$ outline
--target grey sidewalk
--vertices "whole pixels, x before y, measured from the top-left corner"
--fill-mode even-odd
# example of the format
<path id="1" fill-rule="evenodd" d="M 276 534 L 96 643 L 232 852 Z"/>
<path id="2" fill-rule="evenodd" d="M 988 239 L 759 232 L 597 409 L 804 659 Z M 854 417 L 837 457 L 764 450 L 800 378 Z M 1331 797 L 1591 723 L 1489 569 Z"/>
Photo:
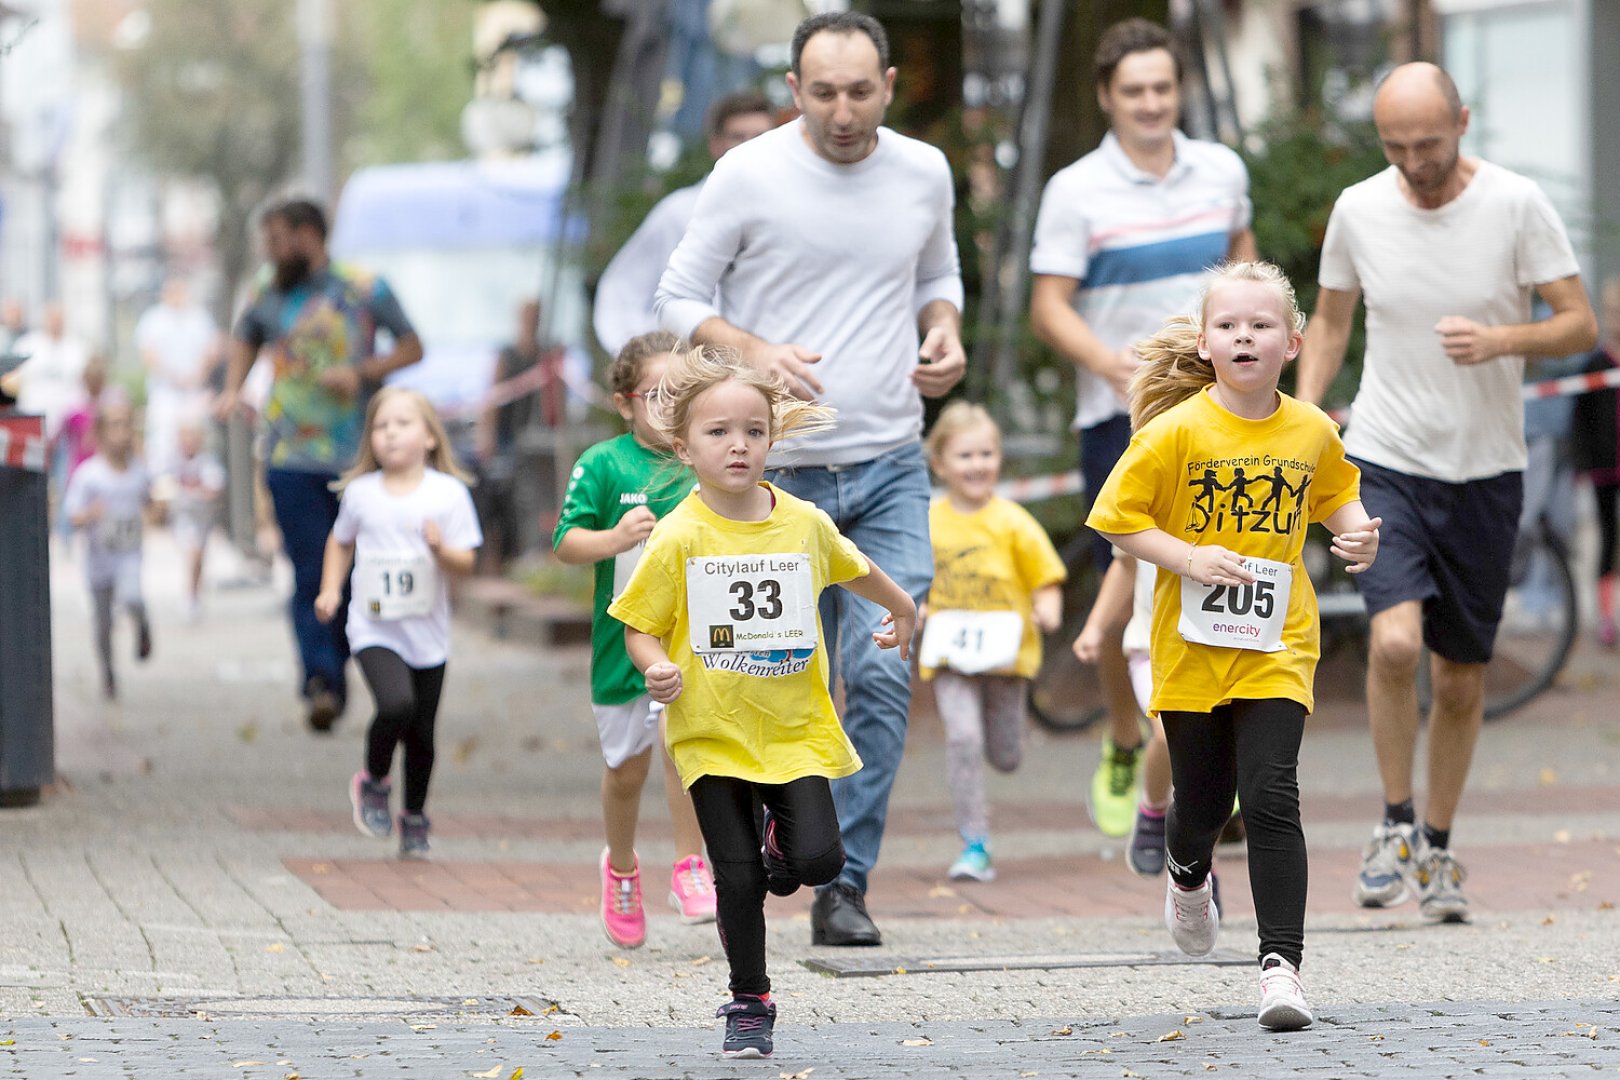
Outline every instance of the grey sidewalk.
<path id="1" fill-rule="evenodd" d="M 720 1063 L 713 1009 L 724 997 L 724 967 L 713 926 L 683 927 L 664 911 L 656 876 L 649 876 L 649 946 L 623 955 L 604 941 L 587 890 L 537 912 L 344 906 L 323 899 L 318 867 L 343 861 L 387 868 L 392 849 L 344 828 L 346 779 L 358 763 L 369 700 L 357 681 L 348 717 L 328 739 L 302 730 L 283 603 L 270 588 L 215 589 L 203 624 L 179 625 L 178 566 L 161 536 L 152 543 L 147 579 L 157 624 L 157 656 L 137 668 L 119 631 L 124 702 L 112 708 L 99 701 L 82 584 L 73 565 L 55 568 L 59 763 L 66 784 L 39 807 L 0 812 L 0 1033 L 0 1074 L 41 1075 L 31 1055 L 54 1054 L 87 1076 L 252 1075 L 472 1075 L 496 1066 L 621 1068 L 620 1075 L 775 1076 L 815 1066 L 814 1080 L 901 1068 L 938 1076 L 951 1052 L 993 1076 L 1091 1067 L 1071 1037 L 1046 1037 L 1053 1028 L 1129 1030 L 1093 1075 L 1164 1075 L 1164 1059 L 1201 1074 L 1205 1041 L 1263 1049 L 1265 1061 L 1333 1070 L 1451 1067 L 1416 1042 L 1440 1038 L 1476 1067 L 1540 1075 L 1548 1064 L 1616 1066 L 1608 1033 L 1620 974 L 1620 815 L 1592 795 L 1614 787 L 1620 684 L 1608 656 L 1586 657 L 1567 688 L 1485 733 L 1456 844 L 1479 882 L 1508 883 L 1473 895 L 1480 914 L 1471 927 L 1424 927 L 1410 906 L 1381 913 L 1350 911 L 1339 870 L 1364 840 L 1378 804 L 1371 749 L 1360 725 L 1326 720 L 1310 729 L 1300 766 L 1306 802 L 1339 799 L 1347 813 L 1306 820 L 1317 875 L 1307 935 L 1306 987 L 1324 1023 L 1276 1043 L 1254 1027 L 1255 972 L 1248 965 L 1001 970 L 832 980 L 803 966 L 806 959 L 850 960 L 849 950 L 810 949 L 803 911 L 785 907 L 771 923 L 771 967 L 782 1012 L 782 1059 L 768 1066 Z M 540 654 L 461 628 L 450 667 L 432 800 L 436 863 L 495 869 L 589 866 L 600 847 L 593 828 L 600 772 L 581 651 Z M 938 733 L 919 721 L 895 794 L 895 813 L 913 824 L 888 838 L 872 899 L 887 940 L 871 959 L 896 966 L 937 958 L 1156 952 L 1170 947 L 1153 902 L 1111 917 L 983 915 L 968 886 L 940 884 L 909 900 L 882 874 L 940 875 L 953 853 Z M 1010 869 L 998 884 L 1034 910 L 1058 887 L 1102 894 L 1130 884 L 1118 848 L 1087 826 L 1081 791 L 1097 757 L 1095 738 L 1036 734 L 1022 772 L 991 778 L 991 799 L 1006 822 L 1034 802 L 1072 809 L 996 833 Z M 671 856 L 657 791 L 647 792 L 643 864 L 654 870 Z M 432 1013 L 463 1000 L 554 1002 L 558 1011 L 534 1020 L 501 1020 L 508 1008 Z M 1254 920 L 1239 914 L 1223 926 L 1222 950 L 1237 957 L 1253 950 Z M 243 823 L 315 810 L 337 823 L 329 830 Z M 1207 1017 L 1161 1046 L 1168 1013 Z M 1437 1002 L 1467 1019 L 1454 1022 L 1390 1002 Z M 142 1017 L 197 1002 L 212 1016 Z"/>

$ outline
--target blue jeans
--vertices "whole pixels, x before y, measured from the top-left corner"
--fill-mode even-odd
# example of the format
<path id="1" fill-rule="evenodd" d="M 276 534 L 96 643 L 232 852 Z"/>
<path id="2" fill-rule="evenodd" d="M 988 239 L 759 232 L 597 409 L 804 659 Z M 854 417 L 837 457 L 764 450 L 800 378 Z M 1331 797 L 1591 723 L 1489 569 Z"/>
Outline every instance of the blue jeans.
<path id="1" fill-rule="evenodd" d="M 267 471 L 266 480 L 285 550 L 294 570 L 294 589 L 289 609 L 302 667 L 301 689 L 306 697 L 312 692 L 311 680 L 319 678 L 342 700 L 346 700 L 345 664 L 350 654 L 346 636 L 347 598 L 332 621 L 324 625 L 315 617 L 314 602 L 319 592 L 325 546 L 338 512 L 339 496 L 328 487 L 337 477 L 332 474 L 272 469 Z"/>
<path id="2" fill-rule="evenodd" d="M 891 788 L 903 755 L 910 704 L 910 670 L 897 651 L 879 651 L 871 641 L 885 610 L 841 588 L 830 588 L 821 595 L 820 615 L 829 652 L 830 678 L 843 677 L 845 692 L 843 726 L 865 765 L 859 773 L 833 781 L 832 788 L 847 860 L 839 879 L 864 893 L 881 845 Z M 934 573 L 927 515 L 931 493 L 922 445 L 913 442 L 870 461 L 846 466 L 788 468 L 774 471 L 769 479 L 782 489 L 819 506 L 860 550 L 920 603 L 925 597 Z"/>

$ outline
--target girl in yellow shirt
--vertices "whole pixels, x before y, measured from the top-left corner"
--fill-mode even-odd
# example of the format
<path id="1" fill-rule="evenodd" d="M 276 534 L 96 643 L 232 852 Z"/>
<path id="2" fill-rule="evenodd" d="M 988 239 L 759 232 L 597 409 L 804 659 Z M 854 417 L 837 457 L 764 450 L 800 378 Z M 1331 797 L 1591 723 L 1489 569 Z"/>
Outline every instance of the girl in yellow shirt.
<path id="1" fill-rule="evenodd" d="M 1163 721 L 1171 759 L 1173 794 L 1167 822 L 1167 926 L 1184 952 L 1202 956 L 1214 948 L 1220 916 L 1212 900 L 1211 859 L 1217 837 L 1240 793 L 1248 835 L 1250 881 L 1260 937 L 1261 1026 L 1274 1030 L 1302 1029 L 1313 1021 L 1300 980 L 1308 860 L 1299 820 L 1297 760 L 1305 719 L 1311 709 L 1319 640 L 1315 595 L 1300 558 L 1308 522 L 1324 521 L 1335 534 L 1332 551 L 1360 573 L 1377 555 L 1379 519 L 1369 519 L 1359 499 L 1359 472 L 1346 459 L 1334 422 L 1318 409 L 1278 392 L 1278 375 L 1301 349 L 1304 320 L 1285 275 L 1269 263 L 1236 263 L 1218 268 L 1204 295 L 1200 318 L 1177 317 L 1136 349 L 1143 362 L 1131 388 L 1132 441 L 1093 504 L 1087 523 L 1130 555 L 1158 565 L 1152 624 L 1153 710 Z"/>
<path id="2" fill-rule="evenodd" d="M 717 1013 L 727 1020 L 722 1052 L 729 1057 L 763 1057 L 772 1053 L 775 1012 L 766 971 L 764 897 L 834 881 L 844 864 L 843 848 L 829 780 L 855 773 L 862 765 L 832 706 L 817 606 L 820 591 L 835 583 L 888 610 L 873 642 L 907 657 L 917 618 L 913 600 L 838 531 L 826 513 L 762 480 L 768 451 L 780 437 L 828 427 L 832 410 L 793 398 L 780 378 L 762 373 L 727 350 L 697 349 L 669 364 L 655 421 L 699 486 L 654 527 L 637 568 L 608 613 L 625 624 L 626 648 L 654 701 L 667 705 L 666 743 L 694 806 L 713 869 L 721 943 L 728 958 L 733 999 Z M 767 810 L 763 829 L 755 821 L 758 802 Z"/>

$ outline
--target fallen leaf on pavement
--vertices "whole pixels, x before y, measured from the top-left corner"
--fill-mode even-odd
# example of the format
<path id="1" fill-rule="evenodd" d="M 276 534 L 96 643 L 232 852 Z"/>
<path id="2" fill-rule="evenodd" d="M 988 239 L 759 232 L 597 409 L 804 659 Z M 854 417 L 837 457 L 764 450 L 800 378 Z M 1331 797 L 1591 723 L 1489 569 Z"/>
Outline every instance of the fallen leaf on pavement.
<path id="1" fill-rule="evenodd" d="M 531 957 L 526 960 L 526 963 L 530 965 L 540 965 L 545 963 L 544 958 L 536 957 Z"/>
<path id="2" fill-rule="evenodd" d="M 477 747 L 478 741 L 477 736 L 469 736 L 458 741 L 453 749 L 452 756 L 456 764 L 461 765 L 467 764 Z"/>
<path id="3" fill-rule="evenodd" d="M 949 886 L 941 885 L 936 885 L 930 889 L 927 895 L 930 898 L 948 898 L 955 897 L 959 894 Z"/>
<path id="4" fill-rule="evenodd" d="M 232 1063 L 232 1068 L 245 1068 L 265 1065 L 265 1062 L 254 1060 L 245 1060 Z"/>
<path id="5" fill-rule="evenodd" d="M 1178 1029 L 1167 1033 L 1159 1037 L 1155 1042 L 1166 1042 L 1182 1040 L 1186 1037 L 1183 1032 Z"/>
<path id="6" fill-rule="evenodd" d="M 810 1067 L 798 1072 L 790 1073 L 783 1072 L 779 1074 L 781 1080 L 808 1080 L 809 1076 L 815 1071 L 815 1067 Z"/>
<path id="7" fill-rule="evenodd" d="M 436 1024 L 414 1024 L 410 1026 L 412 1031 L 419 1033 L 432 1030 L 436 1030 Z"/>
<path id="8" fill-rule="evenodd" d="M 907 1047 L 920 1047 L 933 1045 L 932 1040 L 926 1037 L 902 1040 L 901 1045 Z"/>
<path id="9" fill-rule="evenodd" d="M 250 722 L 239 727 L 237 731 L 237 736 L 242 742 L 250 744 L 254 742 L 258 733 L 258 728 L 256 723 Z"/>
<path id="10" fill-rule="evenodd" d="M 542 1015 L 551 1015 L 561 1011 L 560 1006 L 556 1004 L 552 1004 L 544 1010 Z"/>
<path id="11" fill-rule="evenodd" d="M 690 961 L 691 966 L 700 966 L 711 962 L 713 958 L 709 955 L 703 955 Z"/>
<path id="12" fill-rule="evenodd" d="M 1550 926 L 1555 924 L 1556 920 L 1554 916 L 1548 914 L 1542 921 L 1540 925 L 1545 926 Z"/>
<path id="13" fill-rule="evenodd" d="M 547 1041 L 560 1041 L 563 1037 L 562 1033 L 558 1030 L 554 1030 L 545 1037 Z"/>
<path id="14" fill-rule="evenodd" d="M 1209 1062 L 1203 1062 L 1202 1065 L 1206 1071 L 1215 1071 L 1218 1067 L 1215 1063 Z"/>
<path id="15" fill-rule="evenodd" d="M 1201 1023 L 1205 1020 L 1202 1016 L 1194 1015 L 1185 1015 L 1183 1021 L 1184 1025 L 1188 1025 Z"/>
<path id="16" fill-rule="evenodd" d="M 434 946 L 430 943 L 423 942 L 413 945 L 413 951 L 420 953 L 430 953 L 435 951 Z"/>
<path id="17" fill-rule="evenodd" d="M 470 1073 L 471 1076 L 480 1080 L 492 1080 L 500 1076 L 501 1066 L 497 1065 L 484 1072 L 480 1072 Z"/>
<path id="18" fill-rule="evenodd" d="M 897 967 L 893 969 L 895 975 L 902 975 L 907 974 L 907 969 L 903 967 Z"/>
<path id="19" fill-rule="evenodd" d="M 631 966 L 631 962 L 624 957 L 615 955 L 611 957 L 612 962 L 617 966 L 624 968 L 628 968 Z"/>
<path id="20" fill-rule="evenodd" d="M 1539 956 L 1535 958 L 1537 963 L 1549 965 L 1555 962 L 1554 958 L 1550 956 Z"/>
<path id="21" fill-rule="evenodd" d="M 475 1006 L 479 1003 L 477 998 L 466 998 L 462 1002 L 463 1006 Z"/>
<path id="22" fill-rule="evenodd" d="M 1555 832 L 1553 836 L 1555 843 L 1566 845 L 1571 843 L 1572 837 L 1570 830 L 1566 829 L 1560 829 Z"/>
<path id="23" fill-rule="evenodd" d="M 1485 1047 L 1489 1047 L 1491 1044 L 1490 1040 L 1486 1039 L 1482 1039 L 1478 1041 L 1480 1046 Z"/>
<path id="24" fill-rule="evenodd" d="M 1029 1078 L 1038 1077 L 1038 1071 L 1023 1071 L 1018 1075 L 1022 1078 Z"/>
<path id="25" fill-rule="evenodd" d="M 525 1017 L 534 1015 L 532 1011 L 520 1004 L 516 1004 L 507 1015 L 511 1017 Z"/>
<path id="26" fill-rule="evenodd" d="M 1538 777 L 1539 783 L 1543 786 L 1553 786 L 1557 784 L 1559 780 L 1559 776 L 1557 770 L 1551 767 L 1544 767 L 1539 770 Z"/>
<path id="27" fill-rule="evenodd" d="M 1071 1025 L 1066 1025 L 1061 1028 L 1052 1029 L 1050 1034 L 1056 1036 L 1067 1036 L 1072 1035 L 1073 1029 Z"/>
<path id="28" fill-rule="evenodd" d="M 523 1068 L 518 1066 L 508 1078 L 508 1080 L 522 1080 L 523 1072 Z M 560 1032 L 558 1036 L 560 1039 Z"/>
<path id="29" fill-rule="evenodd" d="M 285 952 L 285 944 L 278 942 L 266 946 L 265 951 L 268 953 L 275 953 L 277 954 Z"/>
<path id="30" fill-rule="evenodd" d="M 1375 1042 L 1384 1040 L 1385 1036 L 1381 1034 L 1376 1034 L 1374 1035 L 1368 1036 L 1369 1040 Z"/>
<path id="31" fill-rule="evenodd" d="M 0 1046 L 11 1046 L 15 1045 L 15 1040 L 0 1040 Z"/>
<path id="32" fill-rule="evenodd" d="M 1598 904 L 1597 910 L 1602 911 L 1608 911 L 1612 910 L 1616 907 L 1612 901 L 1604 900 Z"/>
<path id="33" fill-rule="evenodd" d="M 1586 891 L 1590 886 L 1593 875 L 1589 869 L 1572 875 L 1570 879 L 1570 887 L 1577 893 Z"/>

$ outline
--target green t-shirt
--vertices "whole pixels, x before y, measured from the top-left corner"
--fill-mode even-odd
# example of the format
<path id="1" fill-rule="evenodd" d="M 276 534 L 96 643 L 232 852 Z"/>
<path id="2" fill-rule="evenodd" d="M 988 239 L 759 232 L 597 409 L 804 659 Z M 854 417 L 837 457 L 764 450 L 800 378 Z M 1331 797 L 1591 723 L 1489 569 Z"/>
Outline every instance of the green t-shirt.
<path id="1" fill-rule="evenodd" d="M 682 500 L 695 484 L 691 472 L 671 456 L 648 450 L 629 433 L 592 446 L 582 455 L 573 470 L 553 540 L 554 549 L 571 529 L 611 530 L 633 507 L 647 506 L 660 520 Z M 592 633 L 591 691 L 593 704 L 612 705 L 627 703 L 645 693 L 644 681 L 625 651 L 623 624 L 606 614 L 613 597 L 616 577 L 621 588 L 640 549 L 595 563 Z"/>

